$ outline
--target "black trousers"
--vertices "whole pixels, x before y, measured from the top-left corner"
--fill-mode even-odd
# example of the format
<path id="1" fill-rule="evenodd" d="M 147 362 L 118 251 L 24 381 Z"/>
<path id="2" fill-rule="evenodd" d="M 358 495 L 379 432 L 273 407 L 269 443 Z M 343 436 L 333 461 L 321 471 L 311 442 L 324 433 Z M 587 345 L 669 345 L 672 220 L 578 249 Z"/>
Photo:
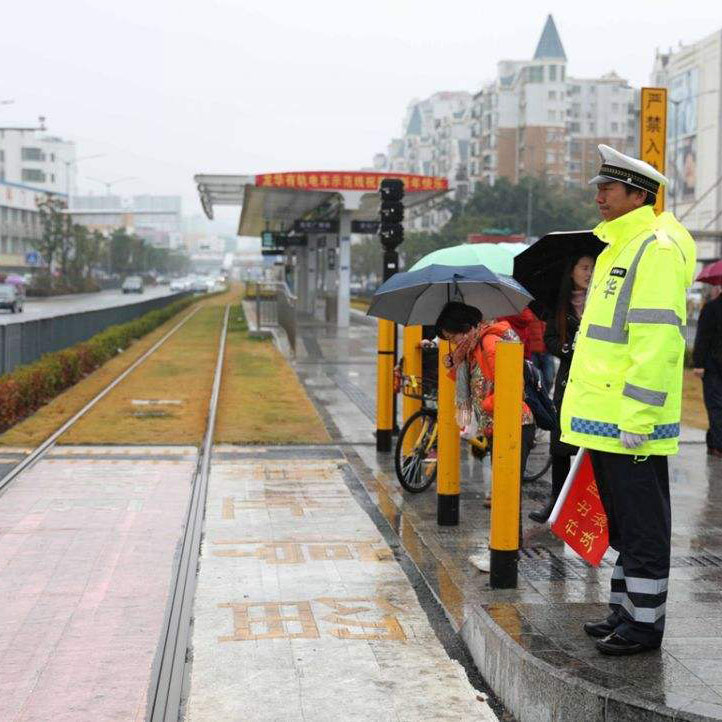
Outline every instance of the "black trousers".
<path id="1" fill-rule="evenodd" d="M 663 637 L 670 559 L 671 533 L 671 518 L 667 456 L 634 457 L 630 455 L 596 451 L 591 451 L 590 455 L 602 502 L 608 518 L 610 546 L 619 552 L 611 583 L 609 622 L 614 625 L 618 634 L 626 639 L 651 646 L 659 646 Z"/>
<path id="2" fill-rule="evenodd" d="M 714 371 L 707 369 L 703 377 L 703 389 L 704 401 L 708 416 L 709 422 L 709 430 L 707 433 L 707 444 L 708 448 L 714 449 L 722 451 L 722 375 Z"/>

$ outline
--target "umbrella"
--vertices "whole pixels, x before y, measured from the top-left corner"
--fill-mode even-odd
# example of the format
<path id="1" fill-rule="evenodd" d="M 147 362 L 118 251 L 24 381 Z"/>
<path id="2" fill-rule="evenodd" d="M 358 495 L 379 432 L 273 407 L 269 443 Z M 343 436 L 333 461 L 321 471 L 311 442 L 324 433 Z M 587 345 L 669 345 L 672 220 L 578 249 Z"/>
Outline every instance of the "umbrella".
<path id="1" fill-rule="evenodd" d="M 448 266 L 466 266 L 483 265 L 494 272 L 511 275 L 513 271 L 513 259 L 515 254 L 497 244 L 475 244 L 466 243 L 459 245 L 439 249 L 427 254 L 414 264 L 409 270 L 414 271 L 421 269 L 433 264 Z"/>
<path id="2" fill-rule="evenodd" d="M 459 301 L 478 308 L 486 318 L 491 318 L 519 314 L 533 297 L 511 277 L 495 274 L 483 265 L 464 266 L 456 267 L 433 264 L 422 269 L 394 274 L 374 294 L 368 315 L 390 320 L 405 325 L 434 324 L 443 308 L 450 301 Z"/>
<path id="3" fill-rule="evenodd" d="M 563 274 L 570 257 L 580 253 L 596 258 L 606 245 L 590 231 L 575 231 L 571 232 L 555 232 L 546 235 L 514 258 L 514 278 L 532 293 L 535 299 L 531 306 L 537 315 L 542 315 L 545 310 L 552 312 L 556 309 Z"/>
<path id="4" fill-rule="evenodd" d="M 722 260 L 720 260 L 704 267 L 698 276 L 696 280 L 713 285 L 722 285 Z"/>
<path id="5" fill-rule="evenodd" d="M 25 279 L 20 276 L 16 274 L 10 274 L 5 278 L 5 283 L 9 284 L 18 285 L 25 285 Z"/>

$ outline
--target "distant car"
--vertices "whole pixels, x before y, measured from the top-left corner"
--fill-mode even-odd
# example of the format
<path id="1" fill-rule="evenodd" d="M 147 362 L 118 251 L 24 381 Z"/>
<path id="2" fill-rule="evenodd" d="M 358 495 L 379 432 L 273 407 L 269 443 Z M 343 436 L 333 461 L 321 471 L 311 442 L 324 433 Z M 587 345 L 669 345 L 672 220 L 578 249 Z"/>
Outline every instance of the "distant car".
<path id="1" fill-rule="evenodd" d="M 208 286 L 204 278 L 195 278 L 192 282 L 191 290 L 195 293 L 208 293 Z"/>
<path id="2" fill-rule="evenodd" d="M 9 310 L 13 313 L 17 313 L 22 312 L 25 300 L 24 289 L 20 286 L 4 283 L 0 285 L 0 308 Z"/>
<path id="3" fill-rule="evenodd" d="M 167 285 L 169 284 L 170 280 L 167 276 L 159 275 L 158 275 L 155 280 L 158 285 Z"/>
<path id="4" fill-rule="evenodd" d="M 183 278 L 173 279 L 170 283 L 170 290 L 173 291 L 182 292 L 188 290 L 189 285 L 187 279 Z"/>
<path id="5" fill-rule="evenodd" d="M 144 288 L 143 279 L 139 276 L 128 276 L 124 281 L 122 285 L 122 290 L 123 294 L 132 293 L 144 293 Z"/>

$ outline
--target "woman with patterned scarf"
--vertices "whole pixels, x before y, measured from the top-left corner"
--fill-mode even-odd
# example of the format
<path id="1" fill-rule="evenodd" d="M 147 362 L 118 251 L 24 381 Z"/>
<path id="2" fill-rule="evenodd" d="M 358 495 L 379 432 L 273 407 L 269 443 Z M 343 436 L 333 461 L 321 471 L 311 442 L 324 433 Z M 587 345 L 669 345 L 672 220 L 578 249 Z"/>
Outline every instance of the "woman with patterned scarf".
<path id="1" fill-rule="evenodd" d="M 481 432 L 490 440 L 493 436 L 494 386 L 495 376 L 495 348 L 498 341 L 520 341 L 518 336 L 507 321 L 484 322 L 482 314 L 477 308 L 458 302 L 449 302 L 443 309 L 437 321 L 436 327 L 438 336 L 453 343 L 456 348 L 445 358 L 445 366 L 451 370 L 450 375 L 455 379 L 456 397 L 456 418 L 458 425 L 462 428 L 471 424 L 473 412 Z M 535 426 L 533 416 L 528 406 L 522 402 L 522 426 L 521 467 L 522 473 L 534 441 Z"/>

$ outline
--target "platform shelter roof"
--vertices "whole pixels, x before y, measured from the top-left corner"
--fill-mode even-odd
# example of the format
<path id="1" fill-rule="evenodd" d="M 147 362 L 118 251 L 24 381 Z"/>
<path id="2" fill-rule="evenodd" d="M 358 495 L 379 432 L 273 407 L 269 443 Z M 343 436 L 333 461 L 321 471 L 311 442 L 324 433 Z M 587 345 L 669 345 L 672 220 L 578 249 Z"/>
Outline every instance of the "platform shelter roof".
<path id="1" fill-rule="evenodd" d="M 259 236 L 263 230 L 281 230 L 290 228 L 295 221 L 314 215 L 333 218 L 339 207 L 352 211 L 352 220 L 378 221 L 379 209 L 378 187 L 383 178 L 398 178 L 404 181 L 406 190 L 405 205 L 409 209 L 444 195 L 449 191 L 447 178 L 388 172 L 350 171 L 296 171 L 253 175 L 234 175 L 200 174 L 194 177 L 204 211 L 209 218 L 213 218 L 213 207 L 223 205 L 242 206 L 238 234 L 246 236 Z"/>

